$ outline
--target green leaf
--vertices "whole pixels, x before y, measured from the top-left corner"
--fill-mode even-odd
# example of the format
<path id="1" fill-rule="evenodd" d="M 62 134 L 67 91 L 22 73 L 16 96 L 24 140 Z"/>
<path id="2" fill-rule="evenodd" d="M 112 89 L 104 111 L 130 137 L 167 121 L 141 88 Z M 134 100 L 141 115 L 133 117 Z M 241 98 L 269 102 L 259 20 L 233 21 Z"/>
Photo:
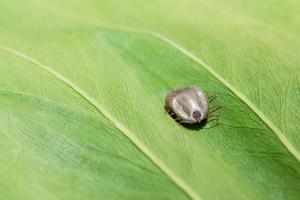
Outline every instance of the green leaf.
<path id="1" fill-rule="evenodd" d="M 156 1 L 151 2 L 133 1 L 129 2 L 115 1 L 42 1 L 30 0 L 21 2 L 13 0 L 0 2 L 0 181 L 0 199 L 227 199 L 300 199 L 300 163 L 299 111 L 300 95 L 298 50 L 300 46 L 297 36 L 299 25 L 296 21 L 299 9 L 293 1 L 272 5 L 255 1 L 241 3 L 233 1 Z M 218 98 L 211 104 L 224 106 L 216 112 L 220 116 L 219 125 L 208 129 L 210 122 L 201 129 L 183 127 L 164 113 L 164 98 L 170 90 L 194 84 L 202 88 L 210 95 L 218 94 Z M 288 10 L 280 10 L 285 6 Z"/>

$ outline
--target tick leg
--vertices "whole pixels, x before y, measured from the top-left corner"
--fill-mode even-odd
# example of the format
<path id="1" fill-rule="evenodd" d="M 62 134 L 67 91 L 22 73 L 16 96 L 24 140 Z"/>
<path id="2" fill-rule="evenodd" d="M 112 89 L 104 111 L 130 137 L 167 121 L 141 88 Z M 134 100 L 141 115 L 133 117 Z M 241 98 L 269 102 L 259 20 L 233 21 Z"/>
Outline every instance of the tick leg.
<path id="1" fill-rule="evenodd" d="M 214 106 L 209 108 L 209 114 L 216 111 L 217 110 L 223 107 L 224 106 L 219 105 L 221 106 Z"/>
<path id="2" fill-rule="evenodd" d="M 172 116 L 174 113 L 170 108 L 165 108 L 165 114 L 168 114 Z"/>
<path id="3" fill-rule="evenodd" d="M 216 120 L 218 121 L 219 117 L 218 115 L 209 115 L 207 119 L 207 123 L 208 122 Z"/>
<path id="4" fill-rule="evenodd" d="M 174 112 L 170 110 L 166 110 L 165 113 L 166 114 L 170 115 L 173 119 L 175 117 L 175 113 Z"/>
<path id="5" fill-rule="evenodd" d="M 208 97 L 209 102 L 213 101 L 216 97 L 217 99 L 217 95 L 213 95 Z"/>
<path id="6" fill-rule="evenodd" d="M 182 119 L 178 117 L 177 118 L 173 119 L 179 123 L 182 123 Z"/>
<path id="7" fill-rule="evenodd" d="M 211 124 L 211 123 L 210 123 L 203 128 L 204 129 L 209 129 L 219 125 L 218 121 L 219 117 L 218 115 L 209 115 L 206 122 L 207 122 L 207 123 L 212 121 L 216 121 L 216 123 L 212 123 L 212 126 Z"/>
<path id="8" fill-rule="evenodd" d="M 208 125 L 207 127 L 207 125 L 202 129 L 209 129 L 215 127 L 219 125 L 219 123 L 215 123 L 212 125 Z"/>

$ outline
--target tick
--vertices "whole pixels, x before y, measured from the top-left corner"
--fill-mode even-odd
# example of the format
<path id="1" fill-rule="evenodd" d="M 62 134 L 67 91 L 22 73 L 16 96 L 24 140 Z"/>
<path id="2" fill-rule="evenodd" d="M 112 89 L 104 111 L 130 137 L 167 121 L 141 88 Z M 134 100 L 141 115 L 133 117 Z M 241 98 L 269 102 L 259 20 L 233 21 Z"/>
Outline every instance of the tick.
<path id="1" fill-rule="evenodd" d="M 193 124 L 200 123 L 205 120 L 213 120 L 218 119 L 218 115 L 212 115 L 210 114 L 221 107 L 221 106 L 214 107 L 210 108 L 208 103 L 217 97 L 215 96 L 207 97 L 206 93 L 200 88 L 193 86 L 192 86 L 172 91 L 167 95 L 166 100 L 166 110 L 177 122 L 187 124 Z"/>

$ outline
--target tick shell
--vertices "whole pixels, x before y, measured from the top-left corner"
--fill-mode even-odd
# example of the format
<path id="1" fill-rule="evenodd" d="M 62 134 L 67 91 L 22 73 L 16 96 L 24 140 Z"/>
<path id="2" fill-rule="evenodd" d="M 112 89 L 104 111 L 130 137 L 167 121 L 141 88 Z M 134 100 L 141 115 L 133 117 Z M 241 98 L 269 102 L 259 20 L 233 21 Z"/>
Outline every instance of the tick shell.
<path id="1" fill-rule="evenodd" d="M 169 93 L 166 98 L 166 108 L 168 112 L 172 114 L 174 113 L 176 118 L 180 120 L 180 123 L 192 124 L 199 123 L 208 117 L 209 107 L 208 103 L 209 103 L 206 93 L 201 89 L 197 87 L 193 86 L 189 87 L 175 90 Z"/>

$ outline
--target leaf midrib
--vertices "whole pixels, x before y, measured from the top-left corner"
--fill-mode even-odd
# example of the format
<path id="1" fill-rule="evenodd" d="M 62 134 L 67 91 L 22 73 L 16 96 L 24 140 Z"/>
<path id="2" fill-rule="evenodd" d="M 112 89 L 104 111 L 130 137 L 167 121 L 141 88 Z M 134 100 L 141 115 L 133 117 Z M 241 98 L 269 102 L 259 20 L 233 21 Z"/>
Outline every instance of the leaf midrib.
<path id="1" fill-rule="evenodd" d="M 19 51 L 1 44 L 0 45 L 0 49 L 13 54 L 14 55 L 30 62 L 36 65 L 49 73 L 64 83 L 86 100 L 109 120 L 113 123 L 115 127 L 121 131 L 126 137 L 130 139 L 133 144 L 143 153 L 160 169 L 174 182 L 177 186 L 193 200 L 202 200 L 202 198 L 184 181 L 179 177 L 167 166 L 146 146 L 141 142 L 137 136 L 121 123 L 103 106 L 99 103 L 84 90 L 80 88 L 77 84 L 74 83 L 66 77 L 54 70 L 50 67 Z"/>

